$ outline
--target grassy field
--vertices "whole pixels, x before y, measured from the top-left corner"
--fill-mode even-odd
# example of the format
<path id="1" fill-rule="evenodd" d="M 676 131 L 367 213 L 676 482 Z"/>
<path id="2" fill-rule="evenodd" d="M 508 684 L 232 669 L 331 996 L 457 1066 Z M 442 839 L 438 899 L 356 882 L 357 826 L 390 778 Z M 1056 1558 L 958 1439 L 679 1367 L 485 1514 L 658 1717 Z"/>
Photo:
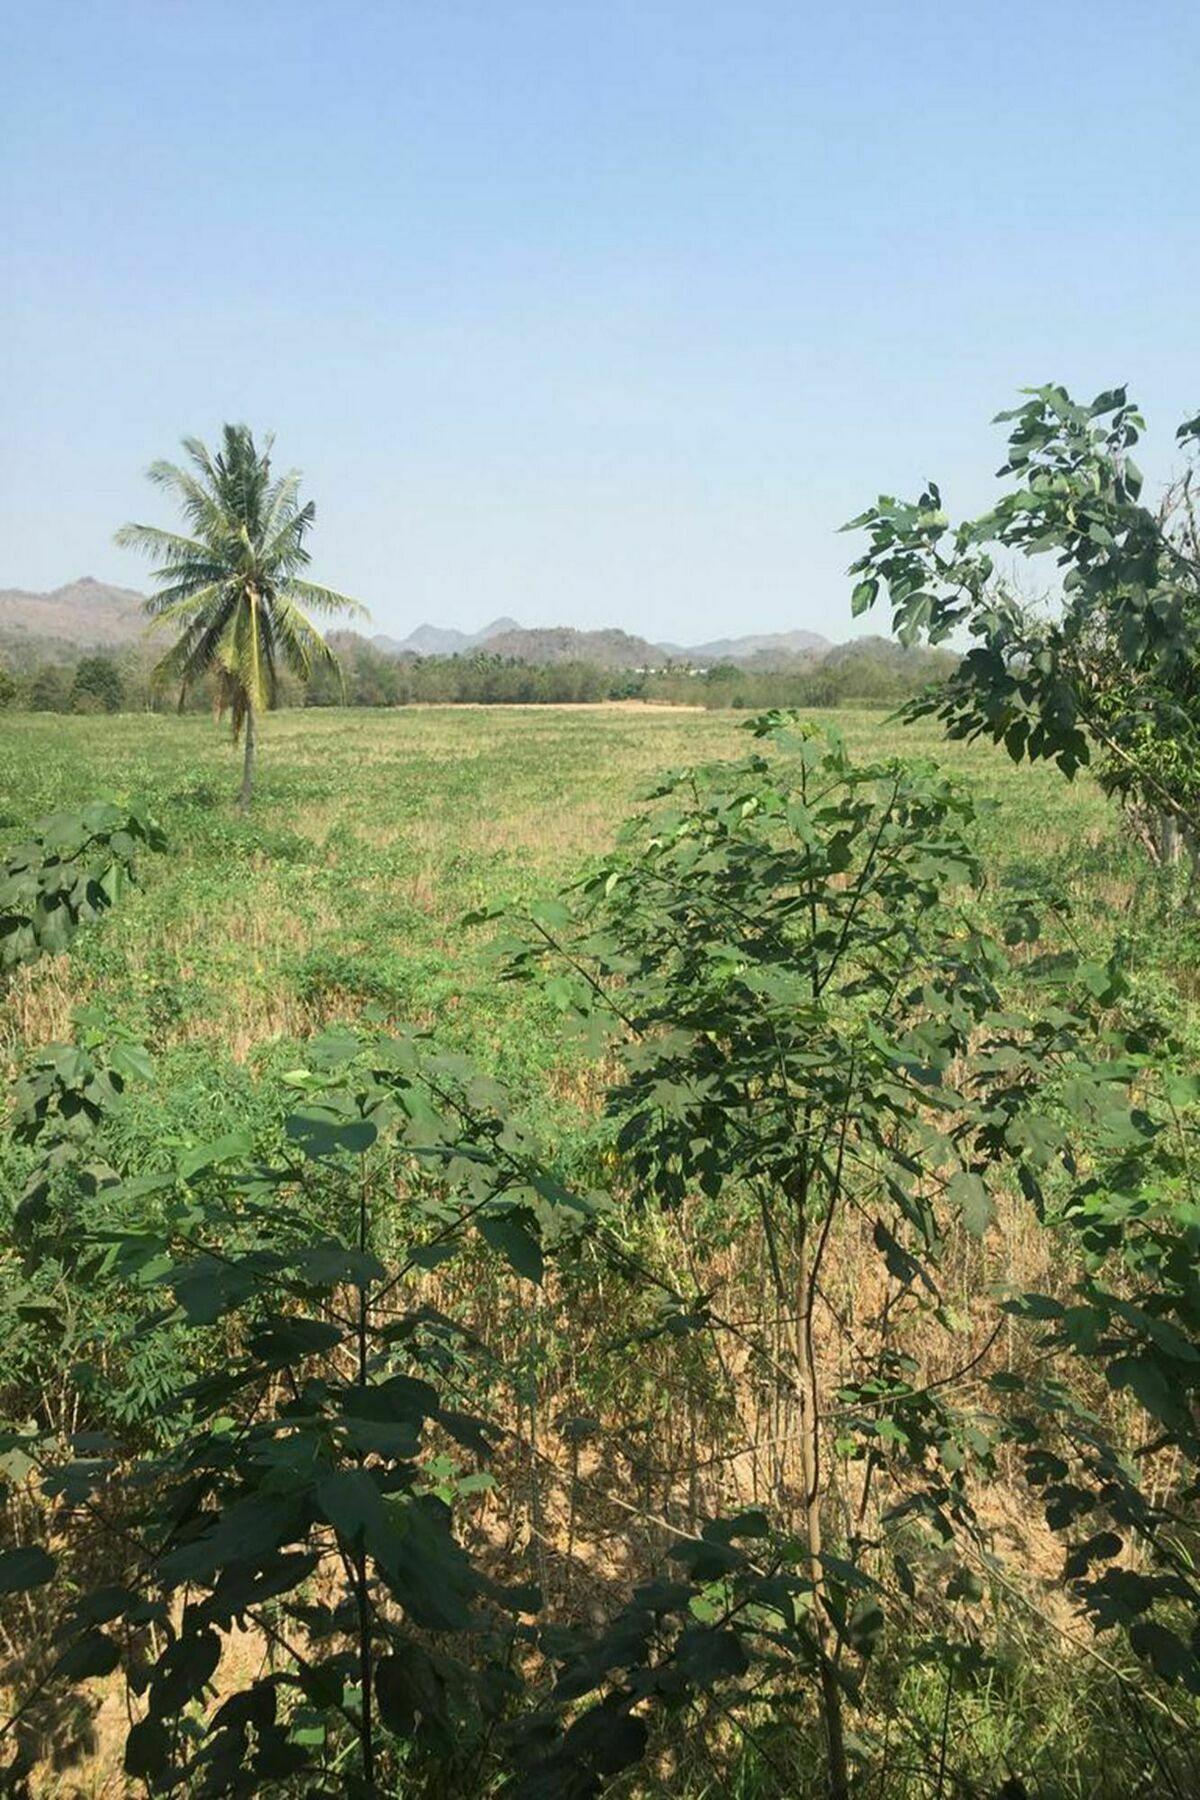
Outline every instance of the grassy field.
<path id="1" fill-rule="evenodd" d="M 444 1044 L 467 1048 L 545 1122 L 574 1117 L 584 1139 L 585 1054 L 537 990 L 497 982 L 493 930 L 461 922 L 480 905 L 520 908 L 569 882 L 603 852 L 659 771 L 746 753 L 742 715 L 616 706 L 587 708 L 462 708 L 293 712 L 269 716 L 262 729 L 259 794 L 248 819 L 234 809 L 239 764 L 226 734 L 207 718 L 0 716 L 0 843 L 55 809 L 97 798 L 146 803 L 167 832 L 167 851 L 142 857 L 139 887 L 68 951 L 22 969 L 0 1001 L 0 1057 L 13 1069 L 30 1048 L 68 1038 L 83 1006 L 151 1048 L 155 1073 L 128 1112 L 140 1167 L 169 1166 L 180 1150 L 248 1120 L 276 1130 L 289 1096 L 275 1078 L 295 1064 L 297 1042 L 337 1019 L 431 1026 Z M 529 1443 L 505 1470 L 506 1543 L 558 1607 L 603 1606 L 663 1554 L 663 1518 L 758 1502 L 758 1451 L 749 1459 L 739 1433 L 766 1431 L 743 1368 L 657 1338 L 632 1360 L 625 1331 L 641 1299 L 549 1287 L 535 1304 L 508 1273 L 470 1263 L 464 1276 L 432 1277 L 431 1296 L 531 1375 L 510 1406 Z M 1150 929 L 1155 891 L 1114 810 L 1086 775 L 1068 784 L 1053 767 L 1016 768 L 995 749 L 944 744 L 933 728 L 907 729 L 874 712 L 813 715 L 842 733 L 858 757 L 933 756 L 982 801 L 977 831 L 988 878 L 981 915 L 1014 889 L 1055 897 L 1062 931 L 1093 954 L 1127 939 L 1133 977 L 1186 1023 L 1192 1000 L 1178 921 L 1169 935 Z M 1127 1794 L 1130 1762 L 1104 1787 L 1100 1773 L 1124 1718 L 1093 1663 L 1058 1679 L 1069 1613 L 1049 1618 L 1023 1593 L 1002 1629 L 996 1695 L 978 1693 L 954 1719 L 962 1761 L 995 1791 L 1008 1768 L 1042 1770 L 1045 1795 Z M 996 1283 L 1063 1283 L 1050 1239 L 1027 1229 L 1015 1202 L 983 1245 L 961 1235 L 944 1267 L 953 1318 L 947 1369 L 992 1342 Z M 721 1774 L 713 1775 L 700 1748 L 623 1792 L 656 1795 L 802 1794 L 815 1751 L 801 1742 L 790 1788 L 728 1740 Z M 1058 1558 L 1007 1478 L 986 1499 L 989 1522 L 1024 1572 L 1049 1575 Z M 730 1231 L 704 1243 L 708 1278 L 739 1292 L 749 1314 L 761 1302 L 762 1275 Z M 532 1393 L 548 1417 L 594 1415 L 610 1424 L 612 1462 L 567 1453 L 535 1418 Z M 642 1217 L 630 1224 L 640 1254 L 667 1276 L 696 1251 L 685 1222 Z M 915 1664 L 897 1703 L 932 1739 L 943 1731 L 944 1685 Z M 835 1298 L 852 1310 L 871 1247 L 851 1229 L 844 1246 Z M 932 1792 L 898 1775 L 889 1796 Z M 16 1193 L 24 1162 L 0 1159 Z"/>
<path id="2" fill-rule="evenodd" d="M 84 1001 L 110 1010 L 161 1052 L 199 1044 L 243 1062 L 255 1047 L 299 1035 L 372 1002 L 391 1018 L 434 1023 L 505 1052 L 529 1053 L 528 1037 L 487 981 L 486 934 L 464 930 L 458 921 L 473 906 L 520 904 L 565 882 L 606 848 L 648 781 L 664 768 L 742 753 L 748 740 L 739 715 L 635 708 L 526 708 L 287 712 L 264 721 L 260 792 L 250 819 L 235 814 L 236 758 L 225 734 L 206 718 L 0 716 L 0 840 L 16 840 L 26 825 L 53 810 L 96 797 L 144 801 L 169 833 L 168 853 L 144 859 L 141 890 L 66 956 L 32 966 L 0 1008 L 0 1042 L 7 1051 L 65 1035 L 73 1008 Z M 1068 785 L 1053 768 L 1016 769 L 995 749 L 944 745 L 933 728 L 904 728 L 873 712 L 812 715 L 842 732 L 857 756 L 932 754 L 992 805 L 980 825 L 986 865 L 997 882 L 1048 882 L 1074 898 L 1086 929 L 1110 930 L 1132 895 L 1137 868 L 1111 809 L 1086 776 Z"/>

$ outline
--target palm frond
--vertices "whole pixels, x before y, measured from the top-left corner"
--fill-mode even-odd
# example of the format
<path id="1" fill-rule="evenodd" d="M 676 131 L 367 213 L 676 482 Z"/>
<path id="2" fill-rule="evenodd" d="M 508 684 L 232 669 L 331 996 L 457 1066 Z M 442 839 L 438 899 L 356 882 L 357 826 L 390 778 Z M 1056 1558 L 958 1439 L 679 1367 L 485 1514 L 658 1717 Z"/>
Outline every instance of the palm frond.
<path id="1" fill-rule="evenodd" d="M 236 596 L 222 579 L 212 583 L 207 587 L 176 593 L 169 589 L 158 591 L 147 603 L 147 608 L 154 608 L 148 629 L 151 633 L 180 622 L 203 629 L 213 622 L 213 605 L 226 595 L 230 605 L 236 604 Z"/>
<path id="2" fill-rule="evenodd" d="M 257 610 L 257 628 L 262 684 L 267 706 L 274 709 L 278 700 L 279 658 L 272 609 L 264 606 Z"/>
<path id="3" fill-rule="evenodd" d="M 239 679 L 251 704 L 264 709 L 268 704 L 270 695 L 265 672 L 261 638 L 258 600 L 244 594 L 232 617 L 226 639 L 228 658 L 223 665 Z"/>
<path id="4" fill-rule="evenodd" d="M 200 558 L 211 557 L 211 546 L 201 541 L 147 525 L 131 522 L 119 528 L 114 535 L 114 541 L 119 547 L 132 549 L 155 558 L 194 556 Z"/>
<path id="5" fill-rule="evenodd" d="M 256 448 L 248 426 L 227 424 L 223 431 L 223 447 L 215 462 L 218 479 L 218 490 L 230 515 L 246 533 L 251 543 L 261 543 L 261 527 L 265 500 L 270 484 L 270 437 L 261 453 Z"/>
<path id="6" fill-rule="evenodd" d="M 288 666 L 299 678 L 307 680 L 311 674 L 314 662 L 324 662 L 336 666 L 337 658 L 311 620 L 285 596 L 278 596 L 272 611 L 273 635 Z"/>
<path id="7" fill-rule="evenodd" d="M 207 542 L 219 541 L 224 531 L 223 513 L 216 490 L 178 465 L 165 461 L 157 461 L 147 471 L 147 477 L 156 485 L 172 493 L 195 531 Z"/>
<path id="8" fill-rule="evenodd" d="M 194 436 L 187 435 L 181 441 L 182 446 L 189 458 L 196 466 L 215 492 L 217 483 L 217 474 L 210 452 L 202 440 Z"/>
<path id="9" fill-rule="evenodd" d="M 270 488 L 265 498 L 263 525 L 264 544 L 268 544 L 300 511 L 309 511 L 311 505 L 302 509 L 296 506 L 301 477 L 299 471 L 293 469 L 278 479 Z"/>
<path id="10" fill-rule="evenodd" d="M 223 644 L 228 637 L 235 612 L 232 604 L 206 617 L 196 618 L 187 625 L 179 638 L 158 662 L 154 674 L 157 681 L 179 681 L 183 693 L 221 663 Z"/>
<path id="11" fill-rule="evenodd" d="M 295 510 L 278 525 L 273 535 L 264 542 L 262 553 L 264 563 L 272 567 L 277 566 L 288 574 L 308 565 L 311 559 L 303 543 L 304 536 L 315 517 L 315 506 L 310 501 L 302 508 Z"/>
<path id="12" fill-rule="evenodd" d="M 205 562 L 198 558 L 187 562 L 160 565 L 151 572 L 156 585 L 155 592 L 146 601 L 145 610 L 153 616 L 158 614 L 164 605 L 170 605 L 190 594 L 197 594 L 210 586 L 228 582 L 228 572 L 222 564 L 212 560 Z"/>
<path id="13" fill-rule="evenodd" d="M 343 612 L 352 617 L 370 619 L 369 610 L 360 602 L 317 584 L 291 577 L 286 584 L 287 595 L 318 611 L 329 612 Z"/>

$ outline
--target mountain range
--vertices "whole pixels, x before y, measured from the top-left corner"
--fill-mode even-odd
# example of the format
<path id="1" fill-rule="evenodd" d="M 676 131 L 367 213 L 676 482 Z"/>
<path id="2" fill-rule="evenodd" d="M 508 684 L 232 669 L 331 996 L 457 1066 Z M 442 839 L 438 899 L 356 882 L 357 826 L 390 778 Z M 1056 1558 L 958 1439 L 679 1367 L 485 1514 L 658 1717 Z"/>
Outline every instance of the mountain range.
<path id="1" fill-rule="evenodd" d="M 425 624 L 402 640 L 378 635 L 371 640 L 375 648 L 388 655 L 446 656 L 481 650 L 510 659 L 540 664 L 583 661 L 614 667 L 657 667 L 671 661 L 705 667 L 722 661 L 762 667 L 820 659 L 834 647 L 827 638 L 807 630 L 724 638 L 690 646 L 654 642 L 616 628 L 586 631 L 560 626 L 525 628 L 510 618 L 499 618 L 474 635 Z"/>
<path id="2" fill-rule="evenodd" d="M 517 620 L 502 616 L 478 632 L 469 634 L 456 629 L 423 624 L 402 641 L 379 634 L 370 641 L 385 655 L 416 654 L 424 656 L 446 656 L 465 653 L 489 643 L 492 639 L 520 629 Z"/>
<path id="3" fill-rule="evenodd" d="M 609 667 L 656 668 L 669 661 L 704 667 L 722 661 L 763 668 L 820 660 L 834 648 L 828 639 L 807 630 L 721 638 L 690 646 L 654 642 L 615 628 L 587 631 L 561 626 L 525 628 L 512 618 L 501 616 L 474 634 L 424 623 L 403 639 L 380 634 L 369 640 L 384 655 L 452 656 L 480 651 L 530 663 L 591 662 Z M 124 649 L 139 640 L 144 628 L 142 594 L 84 577 L 47 593 L 18 589 L 0 589 L 0 655 L 25 668 L 38 661 L 64 662 L 88 651 Z"/>
<path id="4" fill-rule="evenodd" d="M 84 577 L 45 594 L 14 588 L 0 589 L 0 653 L 23 667 L 35 661 L 59 662 L 74 660 L 81 652 L 125 647 L 137 640 L 145 626 L 143 594 Z"/>

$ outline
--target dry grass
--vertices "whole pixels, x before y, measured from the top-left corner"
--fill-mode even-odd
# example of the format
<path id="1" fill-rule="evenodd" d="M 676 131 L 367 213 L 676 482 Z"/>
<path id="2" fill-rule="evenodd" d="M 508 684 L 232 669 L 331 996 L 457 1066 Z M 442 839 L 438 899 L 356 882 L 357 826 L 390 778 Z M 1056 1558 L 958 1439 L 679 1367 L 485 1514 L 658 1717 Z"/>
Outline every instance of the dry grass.
<path id="1" fill-rule="evenodd" d="M 70 1038 L 72 1015 L 78 1007 L 87 1003 L 91 985 L 67 953 L 19 967 L 13 974 L 0 1004 L 0 1020 L 3 1026 L 3 1042 L 10 1055 L 16 1055 L 21 1048 L 34 1048 Z"/>

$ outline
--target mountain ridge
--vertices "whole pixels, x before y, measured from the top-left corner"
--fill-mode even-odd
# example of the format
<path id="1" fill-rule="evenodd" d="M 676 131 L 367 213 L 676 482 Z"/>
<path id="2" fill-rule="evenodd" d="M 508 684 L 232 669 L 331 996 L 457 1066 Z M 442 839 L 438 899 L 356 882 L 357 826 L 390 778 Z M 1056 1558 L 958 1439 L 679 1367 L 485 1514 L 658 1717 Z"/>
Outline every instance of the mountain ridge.
<path id="1" fill-rule="evenodd" d="M 24 663 L 36 660 L 64 662 L 81 651 L 123 649 L 137 640 L 145 627 L 144 594 L 86 576 L 45 592 L 14 588 L 0 589 L 0 654 Z"/>
<path id="2" fill-rule="evenodd" d="M 386 655 L 457 655 L 485 648 L 494 654 L 528 662 L 595 661 L 607 666 L 652 667 L 666 661 L 705 665 L 726 661 L 764 668 L 777 659 L 790 665 L 798 660 L 817 660 L 834 648 L 832 641 L 808 629 L 722 638 L 693 646 L 652 641 L 617 627 L 584 630 L 566 626 L 523 627 L 510 619 L 500 619 L 474 634 L 423 624 L 403 640 L 377 636 L 370 641 Z"/>
<path id="3" fill-rule="evenodd" d="M 464 656 L 481 650 L 510 659 L 530 663 L 593 662 L 609 667 L 653 668 L 672 661 L 701 667 L 724 661 L 759 669 L 820 660 L 836 647 L 820 634 L 805 630 L 717 638 L 692 646 L 656 642 L 614 626 L 590 631 L 562 625 L 526 628 L 509 616 L 500 616 L 475 633 L 424 623 L 402 639 L 382 632 L 368 640 L 383 656 Z M 126 649 L 139 640 L 146 626 L 142 593 L 86 576 L 45 592 L 14 588 L 0 589 L 0 653 L 25 665 L 37 660 L 63 661 L 82 651 Z"/>

